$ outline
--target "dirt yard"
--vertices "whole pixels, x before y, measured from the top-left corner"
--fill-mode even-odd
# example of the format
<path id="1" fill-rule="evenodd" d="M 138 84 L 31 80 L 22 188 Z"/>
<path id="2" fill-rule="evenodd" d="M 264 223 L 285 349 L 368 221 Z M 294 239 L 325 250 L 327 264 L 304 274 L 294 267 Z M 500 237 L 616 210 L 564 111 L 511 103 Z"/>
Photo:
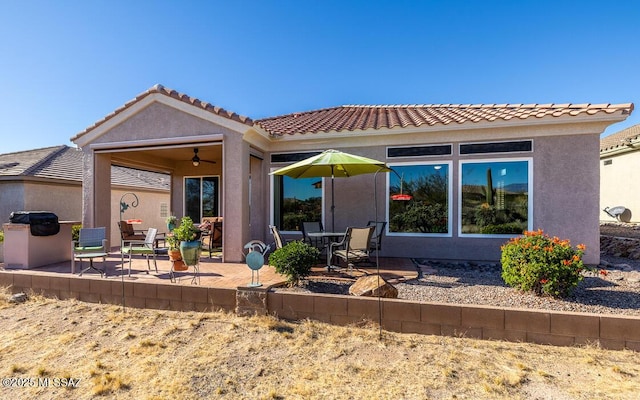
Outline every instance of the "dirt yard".
<path id="1" fill-rule="evenodd" d="M 640 354 L 629 351 L 606 351 L 594 347 L 568 348 L 431 336 L 384 333 L 380 336 L 376 326 L 338 327 L 310 321 L 290 323 L 267 317 L 244 318 L 224 313 L 183 313 L 166 311 L 123 309 L 115 306 L 46 299 L 36 296 L 21 304 L 7 304 L 7 290 L 0 292 L 0 373 L 3 385 L 0 395 L 4 399 L 90 399 L 95 397 L 149 399 L 183 399 L 206 398 L 235 399 L 519 399 L 636 399 L 640 389 Z"/>

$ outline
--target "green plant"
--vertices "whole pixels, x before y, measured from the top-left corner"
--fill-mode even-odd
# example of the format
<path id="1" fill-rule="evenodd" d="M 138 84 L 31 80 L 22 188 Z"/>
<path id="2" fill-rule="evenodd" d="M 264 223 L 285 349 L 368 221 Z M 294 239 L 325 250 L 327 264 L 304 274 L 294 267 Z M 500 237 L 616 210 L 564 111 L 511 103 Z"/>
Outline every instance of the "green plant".
<path id="1" fill-rule="evenodd" d="M 71 234 L 72 232 L 72 240 L 74 241 L 78 241 L 79 239 L 79 234 L 80 230 L 82 227 L 82 225 L 78 224 L 76 225 L 72 225 Z"/>
<path id="2" fill-rule="evenodd" d="M 169 246 L 170 251 L 171 250 L 178 250 L 180 241 L 175 235 L 175 232 L 174 234 L 175 228 L 174 230 L 174 231 L 170 232 L 166 235 L 165 239 Z"/>
<path id="3" fill-rule="evenodd" d="M 4 233 L 1 229 L 0 231 L 0 242 L 1 244 L 4 240 Z"/>
<path id="4" fill-rule="evenodd" d="M 177 226 L 177 217 L 175 215 L 171 215 L 166 218 L 166 223 L 167 225 L 171 224 L 175 226 L 176 224 Z"/>
<path id="5" fill-rule="evenodd" d="M 510 222 L 512 223 L 496 224 L 488 225 L 481 228 L 481 233 L 486 234 L 521 234 L 527 229 L 523 229 L 523 223 L 519 222 Z"/>
<path id="6" fill-rule="evenodd" d="M 320 254 L 319 250 L 301 241 L 293 241 L 280 248 L 273 252 L 269 258 L 269 264 L 275 267 L 276 272 L 286 276 L 289 285 L 297 285 L 300 279 L 309 275 L 311 271 L 311 267 L 315 264 Z"/>
<path id="7" fill-rule="evenodd" d="M 556 297 L 567 297 L 571 291 L 583 278 L 583 272 L 586 268 L 583 263 L 582 256 L 586 247 L 581 244 L 574 248 L 570 245 L 569 240 L 561 240 L 557 237 L 552 238 L 544 234 L 542 230 L 536 231 L 525 231 L 524 236 L 513 238 L 501 247 L 502 279 L 509 285 L 524 291 L 531 291 L 538 295 L 546 294 Z"/>
<path id="8" fill-rule="evenodd" d="M 184 216 L 186 217 L 182 217 L 181 222 L 179 226 L 173 230 L 173 237 L 178 243 L 182 241 L 190 241 L 197 240 L 199 237 L 201 232 L 195 225 L 192 220 L 189 216 Z M 171 241 L 170 244 L 171 247 Z"/>

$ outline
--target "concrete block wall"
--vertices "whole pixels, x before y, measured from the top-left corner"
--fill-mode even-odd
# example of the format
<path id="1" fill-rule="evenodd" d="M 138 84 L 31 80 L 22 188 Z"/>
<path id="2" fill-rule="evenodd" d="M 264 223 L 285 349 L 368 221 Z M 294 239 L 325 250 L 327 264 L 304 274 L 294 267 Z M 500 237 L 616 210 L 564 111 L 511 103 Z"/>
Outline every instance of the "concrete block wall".
<path id="1" fill-rule="evenodd" d="M 73 277 L 52 273 L 39 273 L 35 275 L 24 273 L 15 273 L 0 271 L 0 286 L 10 286 L 13 293 L 32 290 L 36 293 L 49 297 L 55 297 L 61 299 L 75 299 L 86 302 L 122 305 L 124 296 L 124 305 L 128 307 L 183 311 L 210 311 L 221 310 L 233 312 L 236 306 L 236 290 L 211 288 L 193 285 L 162 284 L 114 279 L 107 279 L 91 276 Z"/>
<path id="2" fill-rule="evenodd" d="M 383 329 L 396 332 L 468 337 L 478 339 L 499 340 L 565 346 L 599 343 L 601 347 L 609 349 L 628 349 L 640 351 L 640 317 L 576 313 L 452 304 L 418 303 L 395 299 L 381 299 L 379 304 L 377 298 L 362 298 L 350 296 L 269 292 L 267 301 L 268 313 L 289 320 L 311 319 L 338 325 L 356 324 L 365 320 L 376 322 L 381 321 Z"/>

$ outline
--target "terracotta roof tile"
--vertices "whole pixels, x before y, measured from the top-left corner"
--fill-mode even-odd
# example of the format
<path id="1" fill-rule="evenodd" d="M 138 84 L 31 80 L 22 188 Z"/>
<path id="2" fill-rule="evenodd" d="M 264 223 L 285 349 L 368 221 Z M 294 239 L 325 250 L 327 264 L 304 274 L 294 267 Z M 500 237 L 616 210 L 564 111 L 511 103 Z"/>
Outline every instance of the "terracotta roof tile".
<path id="1" fill-rule="evenodd" d="M 549 104 L 489 104 L 393 105 L 349 105 L 291 114 L 256 120 L 255 124 L 274 136 L 289 134 L 296 134 L 326 132 L 352 132 L 370 129 L 391 129 L 395 127 L 411 127 L 473 123 L 488 121 L 510 120 L 516 118 L 520 119 L 570 116 L 619 113 L 626 116 L 633 111 L 633 103 L 619 104 Z"/>
<path id="2" fill-rule="evenodd" d="M 161 94 L 181 101 L 192 105 L 220 116 L 251 126 L 254 124 L 251 118 L 237 114 L 220 107 L 211 105 L 211 104 L 178 92 L 174 90 L 167 88 L 160 84 L 156 84 L 151 88 L 132 99 L 116 110 L 102 119 L 78 134 L 71 139 L 73 141 L 93 130 L 148 96 L 155 93 Z"/>
<path id="3" fill-rule="evenodd" d="M 618 148 L 626 147 L 627 144 L 634 140 L 640 140 L 640 124 L 637 124 L 618 132 L 605 137 L 600 140 L 600 152 L 611 150 Z"/>

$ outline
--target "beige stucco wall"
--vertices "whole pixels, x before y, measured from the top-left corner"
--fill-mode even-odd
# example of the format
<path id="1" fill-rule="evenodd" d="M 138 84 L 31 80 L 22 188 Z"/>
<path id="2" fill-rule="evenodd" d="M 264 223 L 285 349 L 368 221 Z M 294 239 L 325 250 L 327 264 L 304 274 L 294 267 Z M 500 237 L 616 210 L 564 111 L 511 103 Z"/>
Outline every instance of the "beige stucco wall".
<path id="1" fill-rule="evenodd" d="M 603 157 L 600 161 L 600 211 L 599 218 L 603 221 L 612 222 L 616 220 L 602 211 L 605 207 L 624 206 L 630 211 L 624 215 L 624 219 L 630 222 L 640 222 L 640 151 L 636 150 L 635 151 L 627 152 L 616 155 Z M 612 164 L 604 165 L 605 160 L 610 160 Z"/>
<path id="2" fill-rule="evenodd" d="M 24 209 L 24 184 L 21 182 L 2 181 L 0 184 L 0 222 L 5 223 L 9 222 L 10 213 L 14 211 L 19 211 Z"/>
<path id="3" fill-rule="evenodd" d="M 150 105 L 139 111 L 122 123 L 110 129 L 108 133 L 97 138 L 93 143 L 132 142 L 149 139 L 173 137 L 206 135 L 218 133 L 232 133 L 229 129 L 212 123 L 203 119 L 196 117 L 164 104 L 152 103 Z"/>
<path id="4" fill-rule="evenodd" d="M 599 262 L 599 232 L 598 228 L 599 178 L 598 163 L 599 131 L 589 133 L 589 129 L 568 131 L 560 127 L 549 126 L 544 129 L 535 126 L 516 129 L 495 129 L 490 131 L 423 134 L 408 138 L 382 137 L 372 140 L 350 138 L 345 142 L 360 143 L 360 146 L 337 147 L 330 143 L 314 148 L 310 146 L 305 150 L 323 150 L 331 147 L 390 163 L 451 161 L 453 221 L 452 237 L 426 237 L 384 236 L 382 256 L 400 257 L 407 256 L 435 259 L 472 260 L 500 260 L 500 246 L 507 241 L 507 237 L 482 238 L 458 236 L 459 161 L 466 160 L 533 158 L 533 229 L 542 229 L 550 235 L 568 239 L 575 245 L 582 243 L 588 247 L 583 260 L 591 265 Z M 337 231 L 342 231 L 348 226 L 362 226 L 375 219 L 374 206 L 374 175 L 362 175 L 354 177 L 335 180 L 335 218 Z M 488 141 L 520 140 L 533 139 L 533 153 L 459 155 L 458 148 L 460 143 Z M 386 146 L 406 146 L 409 142 L 414 145 L 429 144 L 453 144 L 453 155 L 444 157 L 386 158 Z M 388 220 L 386 213 L 386 174 L 379 174 L 377 192 L 379 220 Z M 330 179 L 326 179 L 324 224 L 327 229 L 331 227 L 330 198 Z M 281 145 L 284 152 L 294 151 L 291 143 Z M 273 164 L 271 168 L 279 168 L 285 164 Z"/>
<path id="5" fill-rule="evenodd" d="M 0 222 L 9 222 L 10 213 L 14 211 L 49 211 L 53 212 L 58 216 L 59 220 L 74 221 L 80 221 L 82 216 L 82 200 L 81 195 L 82 191 L 80 183 L 56 183 L 34 180 L 21 180 L 23 181 L 4 182 L 0 182 Z"/>
<path id="6" fill-rule="evenodd" d="M 157 228 L 159 233 L 166 232 L 166 218 L 161 214 L 162 203 L 166 204 L 169 212 L 170 196 L 168 192 L 150 190 L 146 191 L 133 188 L 130 189 L 118 188 L 111 191 L 111 213 L 112 217 L 110 243 L 111 248 L 120 246 L 120 236 L 117 224 L 120 218 L 120 203 L 121 199 L 130 206 L 122 215 L 123 219 L 141 219 L 143 223 L 134 225 L 134 229 L 139 230 L 146 230 L 149 228 Z M 131 193 L 138 197 L 138 206 L 134 208 L 132 204 L 135 198 Z"/>

